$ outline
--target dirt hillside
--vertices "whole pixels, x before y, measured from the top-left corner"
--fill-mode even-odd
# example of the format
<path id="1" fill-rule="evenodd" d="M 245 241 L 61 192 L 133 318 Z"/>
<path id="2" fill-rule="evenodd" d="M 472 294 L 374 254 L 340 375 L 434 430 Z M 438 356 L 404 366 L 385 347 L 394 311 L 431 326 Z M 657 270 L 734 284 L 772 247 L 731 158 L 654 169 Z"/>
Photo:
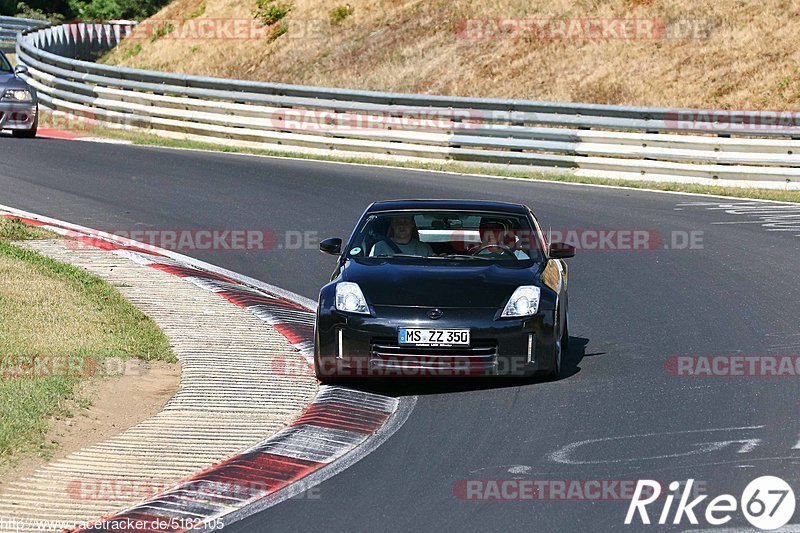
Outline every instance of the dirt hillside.
<path id="1" fill-rule="evenodd" d="M 614 0 L 540 1 L 508 0 L 294 0 L 175 0 L 144 25 L 144 32 L 120 46 L 105 61 L 128 66 L 224 77 L 314 85 L 408 92 L 620 104 L 730 108 L 795 109 L 800 99 L 800 2 L 776 0 Z M 278 21 L 262 30 L 254 15 L 260 2 Z"/>

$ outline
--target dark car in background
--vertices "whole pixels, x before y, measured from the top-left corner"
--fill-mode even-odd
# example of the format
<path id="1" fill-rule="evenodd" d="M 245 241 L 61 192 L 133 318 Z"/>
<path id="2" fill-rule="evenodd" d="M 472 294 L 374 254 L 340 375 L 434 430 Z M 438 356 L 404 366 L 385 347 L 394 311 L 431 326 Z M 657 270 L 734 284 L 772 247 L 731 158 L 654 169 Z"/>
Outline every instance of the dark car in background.
<path id="1" fill-rule="evenodd" d="M 0 130 L 10 130 L 14 137 L 31 138 L 36 136 L 38 125 L 38 103 L 35 89 L 18 76 L 27 72 L 27 67 L 20 65 L 14 68 L 4 54 L 0 51 Z"/>
<path id="2" fill-rule="evenodd" d="M 374 203 L 366 209 L 346 244 L 339 237 L 321 241 L 320 250 L 339 257 L 330 283 L 321 289 L 315 327 L 315 372 L 322 383 L 345 377 L 444 376 L 527 376 L 541 374 L 560 377 L 562 353 L 568 342 L 568 271 L 565 259 L 576 254 L 572 246 L 547 242 L 533 213 L 524 205 L 485 201 L 441 200 L 399 200 Z"/>

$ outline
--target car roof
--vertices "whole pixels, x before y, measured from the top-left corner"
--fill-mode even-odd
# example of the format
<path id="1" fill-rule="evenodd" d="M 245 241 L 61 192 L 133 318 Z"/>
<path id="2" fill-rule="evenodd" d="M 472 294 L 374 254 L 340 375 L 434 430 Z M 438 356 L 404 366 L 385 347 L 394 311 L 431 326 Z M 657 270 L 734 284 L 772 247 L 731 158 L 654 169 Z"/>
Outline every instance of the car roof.
<path id="1" fill-rule="evenodd" d="M 393 200 L 374 202 L 367 210 L 368 213 L 383 211 L 406 210 L 412 210 L 416 209 L 425 210 L 455 210 L 459 209 L 472 210 L 481 210 L 520 214 L 527 214 L 527 207 L 521 204 L 494 201 L 478 200 L 449 199 L 445 200 L 421 199 L 404 199 L 402 200 Z"/>

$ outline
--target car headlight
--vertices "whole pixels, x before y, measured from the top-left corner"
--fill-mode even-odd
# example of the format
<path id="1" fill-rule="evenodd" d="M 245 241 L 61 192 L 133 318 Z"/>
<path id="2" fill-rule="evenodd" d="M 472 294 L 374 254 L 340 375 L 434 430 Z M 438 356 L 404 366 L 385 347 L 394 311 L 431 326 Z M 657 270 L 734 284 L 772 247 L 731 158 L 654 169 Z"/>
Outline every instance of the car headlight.
<path id="1" fill-rule="evenodd" d="M 24 102 L 28 102 L 32 101 L 32 95 L 31 91 L 27 90 L 15 89 L 11 89 L 4 92 L 2 99 L 5 101 Z"/>
<path id="2" fill-rule="evenodd" d="M 358 284 L 351 282 L 342 282 L 336 285 L 335 300 L 335 306 L 337 310 L 354 313 L 369 314 L 369 310 L 366 301 Z"/>
<path id="3" fill-rule="evenodd" d="M 538 310 L 541 290 L 536 286 L 520 286 L 515 290 L 505 307 L 502 313 L 501 317 L 515 317 L 530 316 L 536 314 Z"/>

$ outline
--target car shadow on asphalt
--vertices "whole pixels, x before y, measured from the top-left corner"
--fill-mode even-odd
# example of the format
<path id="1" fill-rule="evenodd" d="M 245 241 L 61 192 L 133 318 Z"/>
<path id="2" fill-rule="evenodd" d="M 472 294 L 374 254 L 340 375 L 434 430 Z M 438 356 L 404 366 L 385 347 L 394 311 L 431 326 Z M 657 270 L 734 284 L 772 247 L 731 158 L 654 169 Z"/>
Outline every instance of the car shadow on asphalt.
<path id="1" fill-rule="evenodd" d="M 394 397 L 417 395 L 431 395 L 515 387 L 545 385 L 555 381 L 547 377 L 542 376 L 530 377 L 454 377 L 431 376 L 422 378 L 418 377 L 372 378 L 356 380 L 343 380 L 339 384 L 349 388 Z M 569 347 L 562 356 L 562 366 L 563 376 L 558 381 L 567 380 L 580 372 L 580 363 L 586 357 L 601 355 L 601 353 L 586 354 L 586 348 L 590 339 L 570 336 Z"/>

